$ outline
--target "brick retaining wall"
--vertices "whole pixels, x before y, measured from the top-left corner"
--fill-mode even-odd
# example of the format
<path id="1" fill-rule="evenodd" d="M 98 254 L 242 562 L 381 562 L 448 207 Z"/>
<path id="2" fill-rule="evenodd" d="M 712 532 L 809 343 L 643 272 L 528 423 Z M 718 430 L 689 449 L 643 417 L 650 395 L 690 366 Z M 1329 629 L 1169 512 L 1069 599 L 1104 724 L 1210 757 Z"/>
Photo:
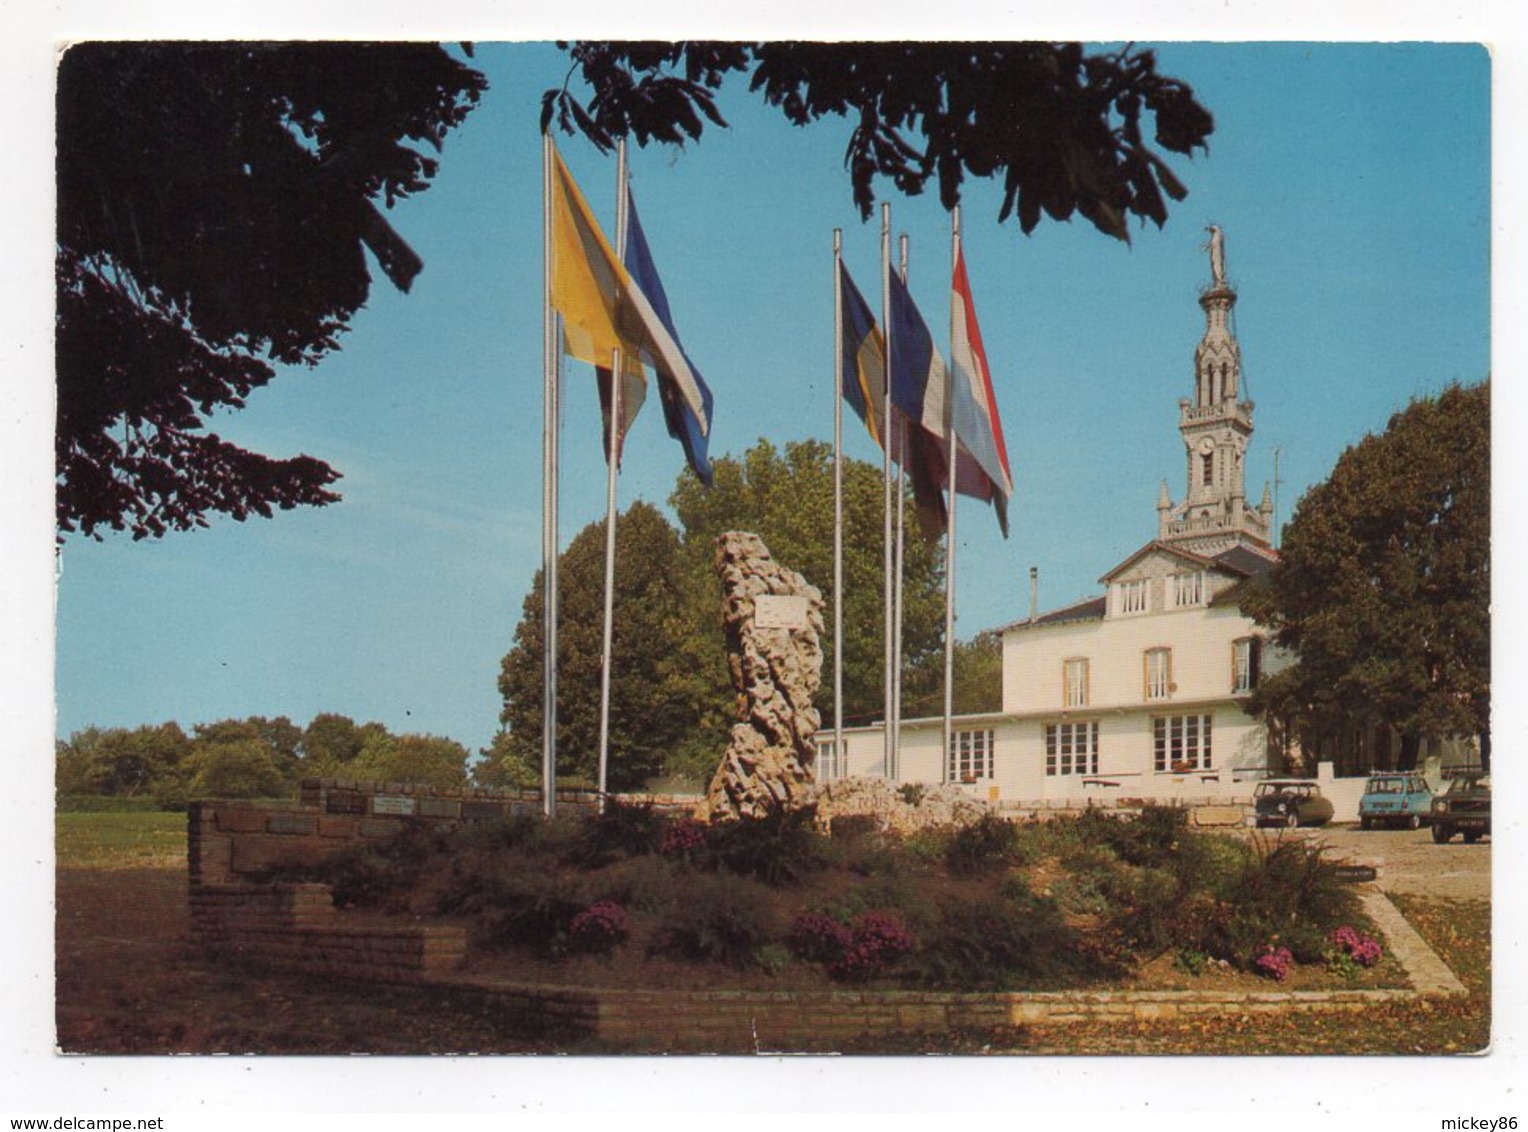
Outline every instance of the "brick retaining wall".
<path id="1" fill-rule="evenodd" d="M 942 1033 L 1093 1021 L 1132 1022 L 1207 1015 L 1348 1011 L 1420 997 L 1408 989 L 1269 992 L 1196 991 L 952 993 L 904 991 L 629 991 L 530 985 L 460 973 L 427 977 L 428 984 L 486 994 L 521 1015 L 537 1017 L 543 1026 L 579 1034 L 611 1049 L 637 1053 L 672 1052 L 801 1052 L 826 1050 L 862 1036 L 889 1033 Z"/>

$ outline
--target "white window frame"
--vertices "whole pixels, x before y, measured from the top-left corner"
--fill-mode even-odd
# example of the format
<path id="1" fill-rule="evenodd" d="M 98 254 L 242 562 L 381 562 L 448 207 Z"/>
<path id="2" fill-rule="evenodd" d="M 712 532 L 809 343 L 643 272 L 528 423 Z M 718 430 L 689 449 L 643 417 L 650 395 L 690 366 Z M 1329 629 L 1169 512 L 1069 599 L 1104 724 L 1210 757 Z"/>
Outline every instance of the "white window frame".
<path id="1" fill-rule="evenodd" d="M 1261 639 L 1254 636 L 1236 639 L 1232 644 L 1232 691 L 1236 694 L 1249 693 L 1256 687 L 1260 677 L 1261 659 Z"/>
<path id="2" fill-rule="evenodd" d="M 1213 716 L 1209 713 L 1171 716 L 1156 716 L 1152 719 L 1154 766 L 1157 773 L 1177 773 L 1207 771 L 1213 768 L 1212 732 Z"/>
<path id="3" fill-rule="evenodd" d="M 1153 647 L 1145 650 L 1143 654 L 1144 698 L 1149 702 L 1170 700 L 1174 685 L 1172 681 L 1172 651 L 1170 647 Z"/>
<path id="4" fill-rule="evenodd" d="M 970 729 L 951 732 L 951 748 L 947 751 L 946 768 L 946 782 L 960 783 L 990 780 L 994 778 L 994 760 L 993 756 L 995 732 L 991 729 Z"/>
<path id="5" fill-rule="evenodd" d="M 1205 598 L 1205 576 L 1203 571 L 1193 571 L 1173 575 L 1174 606 L 1179 607 L 1189 607 L 1203 605 Z"/>
<path id="6" fill-rule="evenodd" d="M 1087 706 L 1089 701 L 1090 664 L 1087 657 L 1070 657 L 1063 660 L 1063 706 L 1070 708 Z"/>
<path id="7" fill-rule="evenodd" d="M 1096 720 L 1054 722 L 1045 726 L 1046 765 L 1045 772 L 1048 777 L 1089 775 L 1098 774 L 1098 746 L 1099 724 Z"/>
<path id="8" fill-rule="evenodd" d="M 847 777 L 846 741 L 841 745 L 832 737 L 820 737 L 815 738 L 816 752 L 815 776 L 817 782 L 827 782 Z"/>
<path id="9" fill-rule="evenodd" d="M 1117 612 L 1122 615 L 1133 615 L 1147 612 L 1149 608 L 1149 580 L 1143 578 L 1117 583 Z"/>

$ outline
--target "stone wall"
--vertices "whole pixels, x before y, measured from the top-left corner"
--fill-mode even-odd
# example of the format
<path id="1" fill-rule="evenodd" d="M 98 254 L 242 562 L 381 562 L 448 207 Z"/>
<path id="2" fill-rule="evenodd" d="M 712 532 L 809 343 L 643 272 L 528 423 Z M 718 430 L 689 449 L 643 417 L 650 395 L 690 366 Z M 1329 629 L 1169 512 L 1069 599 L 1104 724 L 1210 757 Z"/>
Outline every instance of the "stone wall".
<path id="1" fill-rule="evenodd" d="M 538 1030 L 553 1027 L 613 1051 L 637 1053 L 827 1052 L 866 1035 L 990 1030 L 1102 1020 L 1122 1023 L 1201 1016 L 1282 1014 L 1288 1012 L 1342 1012 L 1419 998 L 1413 989 L 1238 992 L 1195 991 L 966 993 L 906 991 L 627 991 L 509 984 L 460 972 L 426 978 L 431 985 L 478 992 L 513 1010 L 524 1021 L 539 1019 Z"/>
<path id="2" fill-rule="evenodd" d="M 377 982 L 413 982 L 463 966 L 466 954 L 466 936 L 460 927 L 402 925 L 335 910 L 329 885 L 272 881 L 283 870 L 314 867 L 342 850 L 396 836 L 411 823 L 423 822 L 445 828 L 542 812 L 541 798 L 533 791 L 475 789 L 449 791 L 409 784 L 314 778 L 303 782 L 300 805 L 277 808 L 236 801 L 193 802 L 188 813 L 189 896 L 193 937 L 208 953 L 276 969 Z M 589 791 L 558 791 L 558 813 L 593 813 L 597 797 Z M 628 796 L 621 800 L 688 812 L 698 800 L 693 796 Z"/>

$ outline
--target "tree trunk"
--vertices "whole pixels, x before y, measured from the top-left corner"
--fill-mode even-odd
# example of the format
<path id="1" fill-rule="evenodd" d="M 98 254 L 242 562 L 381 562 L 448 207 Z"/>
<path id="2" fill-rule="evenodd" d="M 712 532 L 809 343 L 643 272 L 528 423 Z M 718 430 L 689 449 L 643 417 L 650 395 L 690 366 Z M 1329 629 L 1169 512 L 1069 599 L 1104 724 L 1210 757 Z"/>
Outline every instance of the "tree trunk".
<path id="1" fill-rule="evenodd" d="M 1412 730 L 1401 735 L 1400 754 L 1399 762 L 1396 769 L 1406 771 L 1415 770 L 1420 748 L 1420 735 Z"/>
<path id="2" fill-rule="evenodd" d="M 1489 728 L 1483 728 L 1478 733 L 1478 742 L 1481 768 L 1485 773 L 1490 774 L 1491 737 Z"/>

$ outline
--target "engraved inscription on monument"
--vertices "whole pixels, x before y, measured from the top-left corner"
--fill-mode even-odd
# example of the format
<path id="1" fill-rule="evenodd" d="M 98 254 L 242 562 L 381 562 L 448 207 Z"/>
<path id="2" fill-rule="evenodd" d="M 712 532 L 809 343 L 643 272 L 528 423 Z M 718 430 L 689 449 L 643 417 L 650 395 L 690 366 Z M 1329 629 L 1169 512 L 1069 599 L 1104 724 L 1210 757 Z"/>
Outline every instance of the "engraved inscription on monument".
<path id="1" fill-rule="evenodd" d="M 803 595 L 760 594 L 755 599 L 755 625 L 759 628 L 770 628 L 790 630 L 802 630 L 809 626 L 809 599 Z"/>

